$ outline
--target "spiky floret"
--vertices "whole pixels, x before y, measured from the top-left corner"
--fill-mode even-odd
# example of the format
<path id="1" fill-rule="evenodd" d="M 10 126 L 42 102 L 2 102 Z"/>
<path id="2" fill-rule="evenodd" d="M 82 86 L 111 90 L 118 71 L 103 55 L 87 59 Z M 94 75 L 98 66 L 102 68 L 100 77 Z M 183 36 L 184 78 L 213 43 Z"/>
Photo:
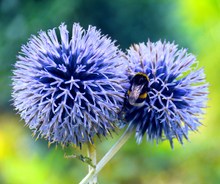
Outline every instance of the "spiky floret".
<path id="1" fill-rule="evenodd" d="M 126 103 L 124 112 L 125 119 L 129 124 L 130 127 L 136 130 L 136 134 L 137 142 L 140 143 L 145 133 L 148 140 L 156 140 L 157 142 L 165 138 L 169 140 L 173 147 L 173 138 L 177 138 L 180 143 L 183 143 L 183 137 L 188 138 L 188 130 L 196 131 L 198 126 L 200 125 L 200 115 L 203 114 L 203 110 L 206 106 L 208 90 L 208 85 L 206 82 L 203 69 L 197 69 L 197 62 L 195 56 L 191 54 L 188 54 L 186 49 L 182 49 L 178 50 L 177 46 L 173 43 L 159 41 L 155 43 L 148 41 L 147 43 L 135 44 L 128 49 L 127 59 L 130 63 L 129 73 L 130 79 L 139 72 L 147 75 L 149 79 L 148 87 L 146 92 L 148 96 L 145 101 L 144 105 L 140 107 L 131 105 Z"/>
<path id="2" fill-rule="evenodd" d="M 85 142 L 93 142 L 93 135 L 102 136 L 107 136 L 112 131 L 114 131 L 114 122 L 117 118 L 117 113 L 122 106 L 123 98 L 126 82 L 126 77 L 124 71 L 123 61 L 119 58 L 120 52 L 109 37 L 103 36 L 94 26 L 89 26 L 88 30 L 84 30 L 80 25 L 75 23 L 73 25 L 71 38 L 69 35 L 66 24 L 59 25 L 59 35 L 55 28 L 46 32 L 40 30 L 39 35 L 31 37 L 26 45 L 23 45 L 13 72 L 13 91 L 12 95 L 15 108 L 35 135 L 48 139 L 49 143 L 57 142 L 63 144 L 73 143 L 78 146 Z"/>

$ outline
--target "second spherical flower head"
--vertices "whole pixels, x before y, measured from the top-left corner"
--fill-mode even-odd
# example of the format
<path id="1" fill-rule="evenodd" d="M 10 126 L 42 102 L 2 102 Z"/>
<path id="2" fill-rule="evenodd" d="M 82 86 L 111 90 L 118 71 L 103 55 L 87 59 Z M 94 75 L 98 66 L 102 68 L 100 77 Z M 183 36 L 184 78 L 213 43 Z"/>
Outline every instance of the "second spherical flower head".
<path id="1" fill-rule="evenodd" d="M 127 91 L 126 98 L 121 114 L 122 122 L 128 125 L 131 129 L 135 130 L 137 142 L 140 143 L 145 134 L 148 140 L 156 140 L 157 143 L 163 139 L 168 139 L 173 147 L 173 139 L 177 138 L 180 143 L 183 143 L 183 138 L 188 139 L 188 130 L 195 131 L 200 124 L 200 115 L 203 114 L 203 110 L 206 106 L 208 90 L 208 84 L 206 83 L 203 69 L 197 69 L 197 62 L 194 55 L 187 53 L 186 49 L 178 49 L 174 43 L 164 42 L 159 41 L 154 43 L 148 41 L 147 43 L 135 44 L 128 49 L 126 59 L 129 63 L 128 74 L 130 81 L 130 87 Z"/>

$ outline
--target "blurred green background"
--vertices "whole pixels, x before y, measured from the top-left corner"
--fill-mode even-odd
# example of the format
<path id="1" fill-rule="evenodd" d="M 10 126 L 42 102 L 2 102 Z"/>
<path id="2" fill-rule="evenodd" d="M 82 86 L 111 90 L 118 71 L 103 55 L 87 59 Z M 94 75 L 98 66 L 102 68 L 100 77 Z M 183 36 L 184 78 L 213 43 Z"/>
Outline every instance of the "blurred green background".
<path id="1" fill-rule="evenodd" d="M 174 150 L 172 151 L 167 141 L 157 145 L 143 141 L 142 145 L 137 145 L 134 139 L 130 139 L 126 144 L 99 174 L 99 183 L 110 184 L 193 184 L 213 184 L 220 183 L 220 146 L 219 142 L 220 136 L 219 130 L 220 110 L 219 106 L 220 76 L 220 0 L 202 0 L 198 1 L 188 0 L 114 0 L 110 1 L 100 0 L 50 0 L 46 1 L 40 0 L 0 0 L 0 184 L 44 184 L 77 183 L 87 174 L 87 165 L 73 159 L 64 159 L 64 153 L 80 153 L 80 151 L 71 147 L 64 149 L 54 146 L 48 147 L 46 141 L 42 140 L 35 141 L 30 131 L 19 118 L 13 110 L 10 100 L 11 86 L 11 71 L 16 60 L 16 56 L 19 52 L 22 44 L 26 43 L 31 34 L 35 34 L 39 31 L 59 26 L 62 21 L 68 24 L 70 30 L 73 22 L 80 22 L 85 29 L 90 24 L 96 26 L 117 41 L 123 50 L 129 47 L 132 43 L 145 41 L 149 38 L 153 41 L 161 40 L 174 41 L 181 47 L 187 47 L 188 51 L 196 55 L 200 63 L 199 65 L 204 67 L 207 79 L 210 84 L 209 107 L 203 121 L 204 125 L 200 129 L 200 133 L 190 133 L 191 142 L 185 142 L 183 147 L 176 142 Z M 104 154 L 120 136 L 115 134 L 113 139 L 97 141 L 98 159 Z M 87 152 L 83 148 L 82 152 Z"/>

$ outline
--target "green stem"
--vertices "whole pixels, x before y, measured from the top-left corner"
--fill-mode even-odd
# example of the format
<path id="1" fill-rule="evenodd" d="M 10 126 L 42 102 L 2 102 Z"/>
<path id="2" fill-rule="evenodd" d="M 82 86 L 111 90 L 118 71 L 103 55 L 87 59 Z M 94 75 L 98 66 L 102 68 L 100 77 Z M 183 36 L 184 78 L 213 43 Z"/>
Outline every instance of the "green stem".
<path id="1" fill-rule="evenodd" d="M 127 141 L 129 137 L 130 137 L 132 133 L 128 127 L 126 130 L 120 138 L 112 147 L 105 155 L 96 166 L 96 169 L 93 170 L 89 172 L 85 178 L 79 183 L 81 184 L 87 184 L 94 179 L 101 170 L 120 149 Z"/>
<path id="2" fill-rule="evenodd" d="M 92 174 L 95 173 L 95 170 L 91 171 L 83 178 L 83 180 L 78 184 L 87 184 L 91 182 L 89 181 L 93 178 L 90 178 L 94 175 Z"/>
<path id="3" fill-rule="evenodd" d="M 95 167 L 93 167 L 90 165 L 88 165 L 88 170 L 89 172 L 87 173 L 90 173 L 94 171 L 96 166 L 97 159 L 96 158 L 96 149 L 94 145 L 90 143 L 88 143 L 88 156 L 91 160 L 91 164 Z M 97 184 L 97 176 L 93 178 L 89 183 L 90 184 Z"/>

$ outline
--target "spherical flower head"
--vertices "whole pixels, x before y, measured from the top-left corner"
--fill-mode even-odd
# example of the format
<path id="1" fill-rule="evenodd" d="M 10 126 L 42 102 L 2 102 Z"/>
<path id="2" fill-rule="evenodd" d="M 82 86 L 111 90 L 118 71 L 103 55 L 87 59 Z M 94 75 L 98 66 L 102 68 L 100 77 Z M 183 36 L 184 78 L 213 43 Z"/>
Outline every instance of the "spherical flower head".
<path id="1" fill-rule="evenodd" d="M 196 131 L 200 124 L 200 114 L 203 114 L 203 109 L 206 105 L 208 90 L 208 84 L 206 83 L 203 69 L 197 69 L 197 62 L 195 56 L 187 53 L 186 49 L 182 49 L 178 50 L 177 46 L 173 43 L 159 41 L 155 43 L 148 41 L 147 44 L 144 43 L 132 45 L 128 51 L 127 59 L 130 63 L 129 71 L 130 85 L 127 95 L 123 111 L 124 119 L 128 122 L 130 127 L 136 130 L 136 134 L 137 142 L 140 143 L 144 135 L 146 134 L 148 140 L 155 140 L 158 142 L 164 139 L 168 139 L 173 147 L 173 138 L 177 138 L 180 143 L 183 143 L 183 138 L 188 139 L 188 130 Z"/>
<path id="2" fill-rule="evenodd" d="M 80 25 L 75 23 L 72 29 L 72 34 L 70 38 L 66 24 L 60 24 L 58 32 L 55 28 L 46 32 L 40 30 L 39 35 L 31 37 L 26 45 L 23 45 L 13 72 L 13 91 L 12 95 L 15 108 L 24 120 L 26 124 L 34 133 L 37 137 L 43 137 L 48 139 L 49 143 L 60 143 L 63 145 L 70 143 L 80 146 L 86 142 L 93 142 L 94 135 L 101 136 L 108 136 L 115 127 L 114 122 L 117 118 L 117 114 L 123 103 L 123 97 L 125 92 L 126 78 L 124 71 L 123 61 L 119 58 L 120 52 L 111 39 L 101 34 L 95 27 L 89 26 L 88 30 L 84 30 Z"/>

